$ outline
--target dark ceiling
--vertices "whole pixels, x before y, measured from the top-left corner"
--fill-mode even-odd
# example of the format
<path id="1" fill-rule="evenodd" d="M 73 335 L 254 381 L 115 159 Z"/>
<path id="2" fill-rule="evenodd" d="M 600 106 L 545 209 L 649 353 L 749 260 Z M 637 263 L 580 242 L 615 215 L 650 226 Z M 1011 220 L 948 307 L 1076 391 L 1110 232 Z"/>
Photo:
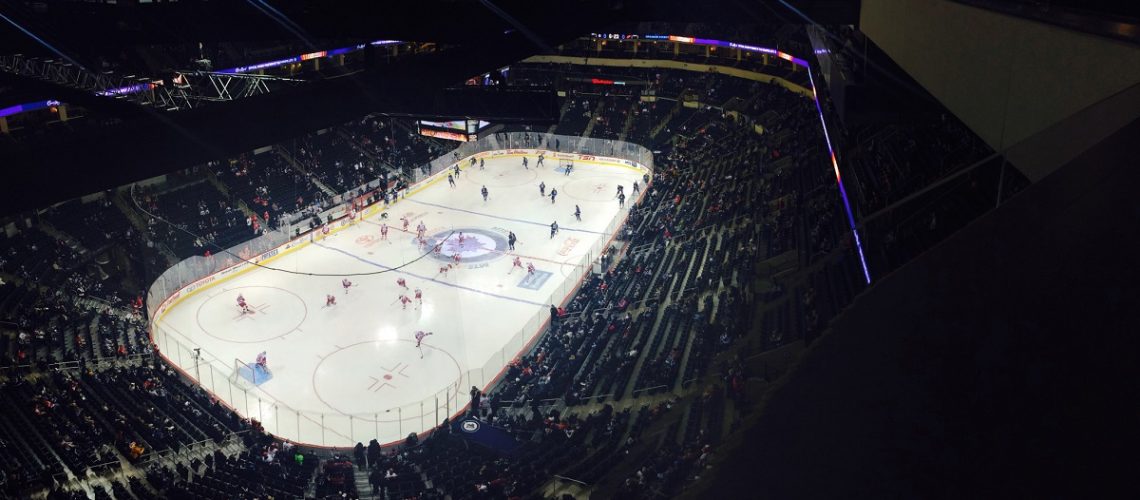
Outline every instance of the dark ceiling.
<path id="1" fill-rule="evenodd" d="M 13 187 L 0 201 L 0 214 L 16 213 L 271 144 L 373 112 L 412 116 L 477 117 L 497 122 L 551 123 L 557 119 L 557 103 L 552 92 L 512 92 L 477 90 L 446 90 L 469 77 L 515 62 L 592 31 L 628 28 L 645 21 L 728 23 L 732 25 L 790 22 L 801 19 L 776 2 L 708 1 L 697 4 L 675 0 L 587 0 L 558 3 L 511 0 L 494 2 L 437 0 L 411 2 L 290 0 L 233 2 L 184 1 L 170 4 L 112 5 L 62 1 L 22 2 L 2 0 L 5 19 L 0 19 L 0 45 L 4 53 L 59 58 L 48 46 L 87 67 L 97 68 L 101 58 L 119 58 L 139 46 L 172 46 L 216 42 L 263 44 L 315 41 L 392 39 L 446 43 L 448 51 L 389 63 L 378 61 L 350 77 L 326 80 L 243 100 L 175 113 L 152 112 L 124 102 L 101 98 L 27 78 L 0 74 L 0 96 L 35 96 L 57 99 L 84 107 L 95 119 L 112 118 L 111 125 L 33 137 L 0 147 L 0 159 Z M 857 3 L 797 1 L 796 8 L 827 21 L 844 16 L 852 23 L 857 15 Z"/>

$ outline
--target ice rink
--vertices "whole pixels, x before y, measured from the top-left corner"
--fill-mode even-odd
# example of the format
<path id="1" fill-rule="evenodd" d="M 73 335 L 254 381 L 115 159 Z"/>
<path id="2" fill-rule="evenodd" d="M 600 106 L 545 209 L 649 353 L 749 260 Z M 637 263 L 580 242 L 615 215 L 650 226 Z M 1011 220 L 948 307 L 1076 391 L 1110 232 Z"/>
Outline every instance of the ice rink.
<path id="1" fill-rule="evenodd" d="M 186 348 L 201 350 L 194 356 L 166 353 L 167 358 L 243 415 L 260 420 L 268 432 L 293 441 L 317 445 L 348 446 L 377 437 L 384 444 L 430 428 L 468 403 L 470 387 L 484 388 L 535 335 L 549 317 L 550 304 L 559 304 L 577 285 L 626 213 L 615 197 L 617 185 L 624 185 L 628 206 L 634 202 L 633 182 L 641 183 L 644 170 L 618 163 L 576 161 L 569 177 L 551 158 L 540 168 L 532 155 L 526 170 L 519 155 L 485 157 L 485 169 L 466 167 L 451 187 L 444 174 L 413 188 L 404 199 L 355 223 L 263 262 L 267 268 L 251 268 L 185 296 L 157 319 L 154 326 Z M 250 364 L 265 350 L 272 377 L 258 385 L 233 376 L 237 359 Z M 425 223 L 428 248 L 416 242 L 416 226 Z M 236 304 L 240 293 L 253 311 L 243 315 Z M 459 253 L 461 264 L 445 274 L 440 272 Z M 432 332 L 417 349 L 414 334 L 418 331 Z M 507 232 L 518 235 L 515 252 L 508 249 Z M 342 288 L 342 274 L 351 274 L 352 287 Z M 551 238 L 550 224 L 557 220 L 560 232 Z M 397 300 L 403 293 L 413 300 L 405 307 Z M 336 295 L 336 305 L 326 306 L 326 295 Z M 416 288 L 422 289 L 422 304 L 413 299 Z M 389 225 L 387 240 L 381 237 L 381 224 Z M 576 204 L 581 210 L 581 222 L 573 216 Z M 484 185 L 489 192 L 486 202 L 479 191 Z M 552 188 L 559 192 L 553 204 L 549 196 Z M 524 268 L 512 267 L 517 254 Z M 532 263 L 536 272 L 528 274 L 525 265 Z M 545 196 L 540 195 L 539 183 L 545 183 Z M 410 221 L 405 232 L 401 218 Z M 407 290 L 396 283 L 406 279 Z"/>

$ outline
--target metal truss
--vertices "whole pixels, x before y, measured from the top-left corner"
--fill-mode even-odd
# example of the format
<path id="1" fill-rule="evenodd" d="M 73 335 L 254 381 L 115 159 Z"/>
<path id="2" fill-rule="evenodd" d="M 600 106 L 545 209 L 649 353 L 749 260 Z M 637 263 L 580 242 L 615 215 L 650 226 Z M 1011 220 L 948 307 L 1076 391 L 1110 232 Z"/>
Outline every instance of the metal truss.
<path id="1" fill-rule="evenodd" d="M 207 102 L 229 101 L 269 93 L 273 90 L 303 82 L 303 80 L 292 79 L 274 76 L 251 74 L 219 73 L 199 71 L 182 73 L 184 84 L 176 84 L 175 88 L 179 89 L 188 101 Z"/>
<path id="2" fill-rule="evenodd" d="M 210 102 L 223 102 L 268 93 L 282 87 L 303 83 L 302 80 L 267 75 L 220 73 L 205 71 L 192 71 L 178 72 L 171 78 L 142 78 L 135 75 L 119 75 L 112 72 L 93 72 L 64 61 L 26 57 L 22 55 L 0 55 L 0 71 L 38 79 L 112 98 L 125 99 L 140 105 L 171 111 L 195 108 Z"/>

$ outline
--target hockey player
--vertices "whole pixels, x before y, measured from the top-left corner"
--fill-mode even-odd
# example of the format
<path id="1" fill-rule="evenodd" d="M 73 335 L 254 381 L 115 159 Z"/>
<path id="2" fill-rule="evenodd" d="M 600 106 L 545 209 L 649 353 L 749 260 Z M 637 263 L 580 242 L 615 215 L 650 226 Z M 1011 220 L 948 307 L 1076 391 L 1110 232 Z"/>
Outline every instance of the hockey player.
<path id="1" fill-rule="evenodd" d="M 530 275 L 534 275 L 536 269 L 532 262 L 528 262 L 527 265 L 527 273 Z"/>
<path id="2" fill-rule="evenodd" d="M 433 334 L 432 332 L 417 331 L 415 334 L 416 343 L 415 347 L 420 350 L 421 358 L 423 358 L 422 343 L 423 339 Z"/>
<path id="3" fill-rule="evenodd" d="M 405 295 L 401 294 L 398 299 L 398 300 L 402 305 L 402 309 L 406 310 L 407 306 L 411 301 L 412 300 Z"/>
<path id="4" fill-rule="evenodd" d="M 423 303 L 422 296 L 422 291 L 421 289 L 417 287 L 414 291 L 415 297 L 415 299 L 417 303 L 417 307 Z"/>
<path id="5" fill-rule="evenodd" d="M 457 252 L 452 255 L 452 258 L 454 262 L 454 266 L 457 267 L 460 265 L 461 258 L 461 254 Z"/>
<path id="6" fill-rule="evenodd" d="M 615 198 L 623 194 L 623 189 L 624 189 L 623 185 L 619 184 L 618 184 L 616 188 Z"/>
<path id="7" fill-rule="evenodd" d="M 540 182 L 539 188 L 540 190 L 540 196 L 544 197 L 546 196 L 545 191 L 546 186 L 544 182 Z"/>
<path id="8" fill-rule="evenodd" d="M 409 230 L 408 229 L 410 222 L 406 215 L 401 218 L 403 229 L 405 232 Z"/>
<path id="9" fill-rule="evenodd" d="M 387 222 L 383 223 L 382 222 L 380 233 L 381 231 L 381 240 L 387 240 L 388 232 L 388 227 L 386 223 Z"/>
<path id="10" fill-rule="evenodd" d="M 556 188 L 552 188 L 550 194 L 550 196 L 552 204 L 554 204 L 558 192 Z"/>
<path id="11" fill-rule="evenodd" d="M 242 314 L 246 314 L 252 312 L 248 305 L 243 295 L 239 294 L 237 300 L 237 304 Z"/>
<path id="12" fill-rule="evenodd" d="M 439 270 L 438 274 L 442 274 L 446 279 L 449 270 L 450 270 L 452 266 L 453 265 L 449 264 L 448 265 L 442 266 Z"/>
<path id="13" fill-rule="evenodd" d="M 461 248 L 463 245 L 464 241 L 466 238 L 462 232 L 460 231 L 457 236 L 459 245 Z"/>
<path id="14" fill-rule="evenodd" d="M 447 179 L 451 188 L 455 188 L 456 186 L 455 180 L 452 174 L 448 173 Z"/>
<path id="15" fill-rule="evenodd" d="M 512 232 L 514 231 L 509 231 L 508 238 L 509 249 L 510 251 L 514 251 L 515 249 L 515 245 L 517 241 L 517 236 Z"/>
<path id="16" fill-rule="evenodd" d="M 408 289 L 406 282 L 404 278 L 401 277 L 396 280 L 397 285 L 405 289 Z"/>
<path id="17" fill-rule="evenodd" d="M 540 167 L 544 165 L 544 154 L 540 153 L 537 158 L 536 167 Z"/>
<path id="18" fill-rule="evenodd" d="M 577 221 L 581 222 L 581 211 L 579 205 L 575 205 L 575 209 L 574 216 L 575 216 Z"/>
<path id="19" fill-rule="evenodd" d="M 564 174 L 565 176 L 569 176 L 573 168 L 573 163 L 568 161 L 565 167 L 564 168 Z"/>
<path id="20" fill-rule="evenodd" d="M 460 173 L 460 169 L 458 164 L 455 164 L 453 168 L 454 175 L 456 179 L 459 177 Z"/>
<path id="21" fill-rule="evenodd" d="M 484 185 L 481 190 L 481 192 L 483 199 L 485 203 L 488 201 L 488 195 L 489 193 L 487 187 Z"/>
<path id="22" fill-rule="evenodd" d="M 632 192 L 635 196 L 636 195 L 640 192 L 640 187 L 638 182 L 634 181 L 632 185 Z"/>
<path id="23" fill-rule="evenodd" d="M 417 226 L 417 239 L 423 240 L 426 233 L 426 226 L 422 220 Z"/>
<path id="24" fill-rule="evenodd" d="M 326 302 L 325 307 L 329 307 L 334 306 L 336 305 L 336 301 L 335 296 L 331 294 L 327 294 L 326 297 Z"/>
<path id="25" fill-rule="evenodd" d="M 348 279 L 346 278 L 342 280 L 342 287 L 343 287 L 346 294 L 348 293 L 349 288 L 353 287 L 353 283 Z"/>
<path id="26" fill-rule="evenodd" d="M 528 160 L 526 156 L 525 155 L 522 159 L 522 165 L 524 168 L 525 169 L 529 170 L 528 165 Z"/>
<path id="27" fill-rule="evenodd" d="M 480 170 L 484 170 L 484 159 L 480 159 L 479 162 L 479 166 Z"/>
<path id="28" fill-rule="evenodd" d="M 618 197 L 619 203 L 619 207 L 624 209 L 624 205 L 626 197 L 624 193 L 619 193 Z"/>
<path id="29" fill-rule="evenodd" d="M 268 371 L 267 364 L 267 351 L 262 351 L 256 356 L 255 361 L 256 366 L 261 369 L 267 372 Z"/>
<path id="30" fill-rule="evenodd" d="M 550 238 L 553 239 L 553 237 L 557 234 L 559 229 L 558 225 L 556 221 L 553 221 L 550 227 Z"/>
<path id="31" fill-rule="evenodd" d="M 513 260 L 513 264 L 511 270 L 507 273 L 509 274 L 513 273 L 513 269 L 517 268 L 522 269 L 523 267 L 522 262 L 520 257 L 516 255 Z"/>

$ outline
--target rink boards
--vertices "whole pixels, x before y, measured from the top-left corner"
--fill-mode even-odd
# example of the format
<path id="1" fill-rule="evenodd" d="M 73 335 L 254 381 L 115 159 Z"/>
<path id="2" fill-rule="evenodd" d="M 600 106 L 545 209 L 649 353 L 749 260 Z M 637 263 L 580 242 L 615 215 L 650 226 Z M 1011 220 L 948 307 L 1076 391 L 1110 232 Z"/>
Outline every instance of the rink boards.
<path id="1" fill-rule="evenodd" d="M 327 364 L 323 359 L 313 369 L 311 388 L 305 390 L 295 375 L 293 382 L 283 381 L 291 369 L 286 362 L 281 376 L 257 388 L 228 373 L 235 357 L 249 363 L 257 347 L 226 349 L 229 332 L 214 324 L 216 343 L 196 341 L 185 316 L 171 323 L 172 312 L 189 303 L 205 310 L 228 301 L 223 295 L 241 287 L 253 288 L 253 295 L 273 295 L 277 312 L 311 307 L 312 298 L 291 299 L 286 292 L 296 287 L 285 282 L 264 284 L 264 273 L 251 273 L 257 266 L 306 261 L 308 252 L 324 251 L 319 261 L 342 259 L 341 265 L 384 267 L 383 259 L 370 257 L 350 245 L 360 243 L 362 227 L 374 229 L 381 211 L 417 210 L 428 212 L 436 209 L 429 193 L 447 192 L 446 170 L 406 190 L 390 207 L 380 203 L 366 208 L 357 222 L 342 217 L 330 224 L 327 237 L 316 239 L 314 232 L 295 238 L 280 246 L 184 286 L 161 302 L 153 315 L 152 339 L 164 358 L 239 414 L 260 420 L 269 432 L 296 442 L 321 446 L 348 446 L 377 437 L 383 442 L 402 440 L 410 432 L 422 432 L 459 413 L 467 401 L 468 387 L 488 388 L 502 374 L 508 363 L 526 349 L 548 321 L 545 303 L 560 304 L 576 290 L 597 253 L 608 245 L 628 212 L 614 210 L 608 221 L 596 220 L 597 231 L 583 229 L 536 252 L 550 262 L 567 261 L 536 272 L 545 279 L 527 277 L 518 282 L 517 290 L 477 279 L 465 285 L 442 283 L 422 271 L 417 279 L 439 303 L 434 307 L 478 310 L 519 327 L 507 338 L 480 331 L 481 325 L 465 325 L 462 330 L 464 341 L 434 337 L 424 357 L 438 364 L 417 366 L 418 360 L 406 361 L 408 350 L 401 344 L 403 356 L 382 362 L 383 346 L 406 341 L 404 328 L 417 327 L 395 321 L 377 328 L 395 330 L 382 339 L 356 339 L 349 345 L 311 346 L 313 351 L 329 348 Z M 367 409 L 358 396 L 320 394 L 334 391 L 340 378 L 322 380 L 325 367 L 347 379 L 342 367 L 378 365 L 382 370 L 363 375 L 358 391 L 383 393 L 405 379 L 418 381 L 399 388 L 401 395 Z M 586 155 L 546 152 L 547 169 L 554 172 L 558 158 L 575 161 L 575 175 L 596 174 L 600 168 L 616 172 L 629 181 L 648 171 L 632 161 Z M 532 161 L 540 150 L 518 149 L 482 152 L 473 156 L 513 176 L 518 169 L 502 160 L 530 156 Z M 458 221 L 480 216 L 504 219 L 511 217 L 478 213 L 478 205 L 460 209 L 441 205 L 438 211 L 458 210 L 449 216 Z M 577 255 L 562 254 L 568 241 L 588 240 L 589 250 Z M 270 350 L 270 366 L 294 356 Z M 493 233 L 495 223 L 467 224 Z M 216 320 L 199 310 L 199 326 Z M 478 176 L 477 167 L 466 167 L 464 175 Z M 513 192 L 514 187 L 497 187 L 495 193 Z M 353 352 L 369 350 L 381 350 L 367 356 Z M 314 405 L 307 405 L 305 398 L 315 394 Z M 387 220 L 394 229 L 400 225 L 398 219 Z M 542 243 L 535 233 L 525 239 Z M 427 303 L 419 316 L 429 315 Z M 374 288 L 365 279 L 364 290 Z M 479 272 L 477 266 L 462 271 Z M 470 157 L 459 160 L 464 166 Z M 533 234 L 534 227 L 523 228 Z"/>

